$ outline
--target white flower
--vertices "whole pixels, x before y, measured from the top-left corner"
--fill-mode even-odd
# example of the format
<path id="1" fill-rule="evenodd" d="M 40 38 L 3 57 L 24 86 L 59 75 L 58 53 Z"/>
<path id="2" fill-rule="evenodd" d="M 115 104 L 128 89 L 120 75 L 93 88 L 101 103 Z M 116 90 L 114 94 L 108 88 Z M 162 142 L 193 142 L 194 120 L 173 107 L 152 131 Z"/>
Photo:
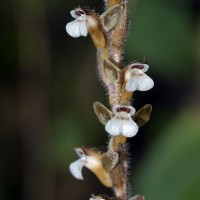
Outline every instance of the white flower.
<path id="1" fill-rule="evenodd" d="M 77 148 L 75 150 L 77 154 L 77 155 L 81 158 L 77 160 L 70 164 L 69 169 L 72 175 L 77 179 L 83 180 L 82 171 L 83 166 L 84 166 L 86 161 L 86 157 L 81 149 Z"/>
<path id="2" fill-rule="evenodd" d="M 138 127 L 131 117 L 135 113 L 135 109 L 131 106 L 130 106 L 117 105 L 113 106 L 112 110 L 114 114 L 114 117 L 112 118 L 106 123 L 105 128 L 107 132 L 111 135 L 115 136 L 121 134 L 125 136 L 126 137 L 131 137 L 135 136 L 138 131 Z"/>
<path id="3" fill-rule="evenodd" d="M 106 200 L 100 196 L 102 195 L 95 196 L 93 193 L 92 196 L 89 200 Z"/>
<path id="4" fill-rule="evenodd" d="M 95 156 L 91 156 L 87 155 L 83 148 L 82 149 L 80 148 L 75 148 L 75 150 L 77 154 L 77 155 L 81 158 L 77 160 L 70 164 L 69 169 L 72 175 L 77 179 L 83 180 L 82 171 L 82 169 L 84 166 L 91 170 L 97 167 L 101 164 L 99 159 L 94 157 Z"/>
<path id="5" fill-rule="evenodd" d="M 127 72 L 125 76 L 125 79 L 127 82 L 125 86 L 126 91 L 130 92 L 134 92 L 135 90 L 144 91 L 151 90 L 149 89 L 153 88 L 154 84 L 153 80 L 148 76 L 144 73 L 148 70 L 149 66 L 147 64 L 135 63 L 130 65 Z"/>
<path id="6" fill-rule="evenodd" d="M 75 20 L 71 22 L 69 22 L 66 26 L 66 30 L 69 35 L 75 38 L 82 36 L 87 36 L 88 32 L 86 25 L 87 15 L 83 9 L 79 8 L 76 9 L 71 11 L 70 13 L 73 18 L 75 18 Z"/>
<path id="7" fill-rule="evenodd" d="M 69 169 L 71 173 L 76 179 L 83 180 L 82 169 L 84 167 L 85 167 L 92 171 L 97 177 L 101 182 L 104 185 L 111 188 L 113 186 L 113 182 L 111 177 L 109 173 L 106 171 L 102 162 L 102 156 L 101 152 L 91 149 L 82 147 L 80 148 L 75 148 L 75 150 L 80 159 L 77 160 L 70 164 Z"/>

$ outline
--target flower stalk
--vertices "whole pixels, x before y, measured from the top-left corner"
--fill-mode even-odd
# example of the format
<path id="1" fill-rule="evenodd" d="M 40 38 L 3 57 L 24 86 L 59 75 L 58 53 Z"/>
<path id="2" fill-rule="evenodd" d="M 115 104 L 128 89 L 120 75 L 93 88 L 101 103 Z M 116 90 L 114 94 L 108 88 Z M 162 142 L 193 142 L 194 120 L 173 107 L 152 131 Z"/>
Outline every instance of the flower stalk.
<path id="1" fill-rule="evenodd" d="M 126 66 L 122 66 L 122 51 L 123 45 L 128 29 L 128 3 L 124 0 L 106 0 L 106 9 L 104 13 L 99 16 L 91 10 L 78 7 L 70 12 L 72 16 L 75 20 L 66 24 L 66 30 L 69 35 L 75 38 L 81 36 L 87 36 L 88 32 L 91 37 L 97 50 L 97 65 L 98 73 L 108 93 L 110 110 L 99 102 L 95 102 L 93 106 L 96 115 L 100 122 L 105 126 L 105 130 L 110 136 L 106 152 L 99 152 L 93 149 L 83 147 L 77 148 L 75 150 L 80 159 L 70 164 L 70 170 L 73 176 L 78 179 L 83 179 L 82 172 L 82 168 L 85 167 L 93 172 L 104 186 L 108 187 L 113 189 L 114 193 L 113 197 L 109 197 L 106 195 L 92 195 L 90 200 L 98 199 L 101 200 L 143 200 L 144 198 L 141 194 L 130 198 L 128 191 L 128 180 L 127 176 L 128 164 L 127 160 L 128 154 L 127 140 L 137 134 L 139 128 L 148 122 L 149 120 L 152 108 L 149 104 L 146 105 L 136 112 L 134 107 L 132 105 L 133 92 L 137 90 L 144 91 L 150 90 L 154 85 L 153 80 L 145 73 L 149 67 L 146 63 L 134 62 Z"/>

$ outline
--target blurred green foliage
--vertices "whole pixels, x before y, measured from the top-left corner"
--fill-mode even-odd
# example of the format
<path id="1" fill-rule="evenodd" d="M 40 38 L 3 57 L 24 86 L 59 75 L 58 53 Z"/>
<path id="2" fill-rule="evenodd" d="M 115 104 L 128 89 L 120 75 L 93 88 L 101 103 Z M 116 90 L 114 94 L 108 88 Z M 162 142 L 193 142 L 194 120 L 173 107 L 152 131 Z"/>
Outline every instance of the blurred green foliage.
<path id="1" fill-rule="evenodd" d="M 160 132 L 158 137 L 151 145 L 142 162 L 140 167 L 139 172 L 136 176 L 136 191 L 143 192 L 149 199 L 160 200 L 158 199 L 185 200 L 191 198 L 195 198 L 200 195 L 200 191 L 198 190 L 200 181 L 200 175 L 199 171 L 200 167 L 200 161 L 199 156 L 200 146 L 199 144 L 200 140 L 199 111 L 195 110 L 191 108 L 184 108 L 184 111 L 183 111 L 177 115 L 176 119 L 168 123 L 165 129 Z"/>
<path id="2" fill-rule="evenodd" d="M 194 27 L 192 23 L 191 10 L 188 10 L 187 8 L 180 5 L 175 6 L 174 4 L 167 1 L 143 0 L 145 1 L 138 2 L 133 10 L 130 10 L 130 15 L 131 25 L 127 40 L 130 42 L 125 43 L 126 55 L 131 59 L 134 54 L 134 58 L 139 59 L 145 58 L 154 68 L 154 72 L 157 76 L 161 76 L 165 79 L 168 75 L 172 79 L 180 79 L 180 82 L 183 77 L 186 77 L 189 72 L 194 70 L 194 51 L 195 33 Z"/>

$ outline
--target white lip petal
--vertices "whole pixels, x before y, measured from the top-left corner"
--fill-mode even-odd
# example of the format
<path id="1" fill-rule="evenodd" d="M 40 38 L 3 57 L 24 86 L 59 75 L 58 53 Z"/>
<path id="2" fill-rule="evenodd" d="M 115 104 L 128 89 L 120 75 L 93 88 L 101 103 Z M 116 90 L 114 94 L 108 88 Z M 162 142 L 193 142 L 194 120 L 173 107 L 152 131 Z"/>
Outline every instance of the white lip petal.
<path id="1" fill-rule="evenodd" d="M 146 74 L 142 75 L 144 76 L 138 77 L 138 90 L 141 91 L 146 91 L 151 89 L 152 87 L 153 89 L 154 84 L 153 80 L 148 76 Z"/>
<path id="2" fill-rule="evenodd" d="M 120 105 L 116 105 L 112 107 L 112 110 L 115 115 L 111 120 L 109 120 L 105 126 L 106 131 L 111 135 L 115 136 L 121 134 L 125 136 L 126 137 L 132 137 L 136 135 L 138 131 L 138 127 L 131 117 L 135 112 L 135 108 L 134 108 L 131 106 Z"/>
<path id="3" fill-rule="evenodd" d="M 80 23 L 79 27 L 80 31 L 80 34 L 85 37 L 87 36 L 88 32 L 85 22 L 84 23 Z"/>
<path id="4" fill-rule="evenodd" d="M 70 22 L 66 25 L 66 30 L 68 34 L 72 37 L 76 38 L 80 36 L 79 23 L 79 21 L 78 23 L 75 19 L 74 21 Z"/>
<path id="5" fill-rule="evenodd" d="M 105 130 L 111 135 L 115 136 L 121 134 L 121 126 L 122 120 L 118 119 L 115 117 L 112 118 L 112 119 L 107 122 L 105 126 Z"/>
<path id="6" fill-rule="evenodd" d="M 85 163 L 85 160 L 83 159 L 79 159 L 75 161 L 70 164 L 69 169 L 71 173 L 76 179 L 83 180 L 82 171 L 82 169 Z"/>
<path id="7" fill-rule="evenodd" d="M 133 91 L 137 90 L 138 86 L 138 79 L 135 75 L 134 77 L 132 76 L 131 75 L 128 81 L 125 86 L 125 90 L 129 92 L 135 92 Z"/>
<path id="8" fill-rule="evenodd" d="M 126 120 L 123 120 L 122 130 L 122 134 L 126 137 L 132 137 L 136 135 L 138 131 L 138 127 L 136 123 L 131 119 L 133 118 L 130 118 Z"/>
<path id="9" fill-rule="evenodd" d="M 82 36 L 87 36 L 88 30 L 87 32 L 87 28 L 85 24 L 85 21 L 79 21 L 78 19 L 76 20 L 75 20 L 71 22 L 69 22 L 66 26 L 66 30 L 68 34 L 72 37 L 76 38 Z"/>

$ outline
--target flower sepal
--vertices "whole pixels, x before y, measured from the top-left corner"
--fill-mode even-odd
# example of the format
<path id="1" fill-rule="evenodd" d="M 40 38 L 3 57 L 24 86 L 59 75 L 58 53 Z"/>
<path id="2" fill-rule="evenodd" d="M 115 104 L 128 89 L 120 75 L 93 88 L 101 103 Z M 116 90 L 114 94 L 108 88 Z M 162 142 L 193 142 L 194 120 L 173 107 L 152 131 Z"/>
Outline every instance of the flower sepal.
<path id="1" fill-rule="evenodd" d="M 104 125 L 115 115 L 101 103 L 99 102 L 94 102 L 93 106 L 94 110 L 95 113 L 100 122 Z"/>
<path id="2" fill-rule="evenodd" d="M 149 104 L 147 104 L 144 106 L 134 114 L 133 119 L 137 124 L 140 128 L 141 127 L 147 123 L 149 121 L 152 110 L 152 106 Z"/>

